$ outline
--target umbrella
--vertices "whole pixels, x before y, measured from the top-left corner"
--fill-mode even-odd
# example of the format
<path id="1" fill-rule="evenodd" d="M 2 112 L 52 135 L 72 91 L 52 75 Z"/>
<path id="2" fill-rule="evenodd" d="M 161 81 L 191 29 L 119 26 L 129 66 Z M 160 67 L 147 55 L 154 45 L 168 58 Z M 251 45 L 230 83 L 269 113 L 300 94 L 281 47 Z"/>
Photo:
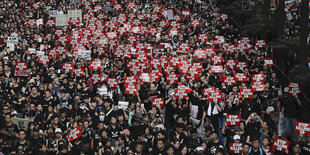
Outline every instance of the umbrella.
<path id="1" fill-rule="evenodd" d="M 107 6 L 109 7 L 104 7 L 101 9 L 106 10 L 111 12 L 115 12 L 115 11 L 112 7 Z"/>

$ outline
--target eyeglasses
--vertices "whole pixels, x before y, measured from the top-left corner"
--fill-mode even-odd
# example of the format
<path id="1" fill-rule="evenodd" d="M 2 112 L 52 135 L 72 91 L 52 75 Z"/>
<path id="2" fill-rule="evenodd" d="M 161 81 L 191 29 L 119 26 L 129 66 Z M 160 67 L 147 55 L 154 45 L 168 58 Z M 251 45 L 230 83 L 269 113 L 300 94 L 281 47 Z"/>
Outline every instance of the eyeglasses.
<path id="1" fill-rule="evenodd" d="M 3 110 L 8 110 L 8 108 L 4 108 Z"/>

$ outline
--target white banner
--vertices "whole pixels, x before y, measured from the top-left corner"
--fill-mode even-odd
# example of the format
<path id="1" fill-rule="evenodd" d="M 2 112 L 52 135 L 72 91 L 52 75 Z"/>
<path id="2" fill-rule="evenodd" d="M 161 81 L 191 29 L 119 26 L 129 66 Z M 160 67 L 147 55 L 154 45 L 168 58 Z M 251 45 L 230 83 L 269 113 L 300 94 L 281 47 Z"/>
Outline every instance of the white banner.
<path id="1" fill-rule="evenodd" d="M 119 101 L 118 104 L 118 109 L 126 109 L 128 106 L 129 102 L 121 101 Z"/>
<path id="2" fill-rule="evenodd" d="M 56 15 L 56 26 L 64 26 L 68 25 L 68 18 L 67 14 L 62 14 L 64 15 Z"/>

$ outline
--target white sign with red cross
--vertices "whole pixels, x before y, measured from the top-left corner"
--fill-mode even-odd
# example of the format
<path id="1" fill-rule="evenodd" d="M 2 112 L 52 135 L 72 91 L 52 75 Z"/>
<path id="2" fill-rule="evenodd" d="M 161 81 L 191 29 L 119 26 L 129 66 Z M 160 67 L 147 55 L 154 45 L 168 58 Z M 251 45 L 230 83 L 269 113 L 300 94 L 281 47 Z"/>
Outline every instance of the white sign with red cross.
<path id="1" fill-rule="evenodd" d="M 107 78 L 108 87 L 115 88 L 118 86 L 118 79 L 116 78 Z"/>
<path id="2" fill-rule="evenodd" d="M 152 98 L 152 106 L 155 107 L 164 107 L 164 98 L 162 97 L 160 98 Z"/>
<path id="3" fill-rule="evenodd" d="M 297 96 L 296 95 L 298 96 L 299 95 L 301 91 L 298 83 L 290 82 L 289 85 L 289 94 L 293 96 Z"/>
<path id="4" fill-rule="evenodd" d="M 66 73 L 70 72 L 70 73 L 74 71 L 74 65 L 71 63 L 63 63 L 62 66 L 62 70 Z"/>
<path id="5" fill-rule="evenodd" d="M 21 63 L 16 63 L 15 67 L 15 71 L 26 71 L 27 69 L 27 63 L 25 62 L 19 62 Z"/>
<path id="6" fill-rule="evenodd" d="M 223 71 L 223 66 L 221 65 L 213 65 L 209 68 L 211 69 L 211 73 L 222 73 Z"/>
<path id="7" fill-rule="evenodd" d="M 75 76 L 77 77 L 81 77 L 85 75 L 84 68 L 77 68 L 79 69 L 75 69 Z"/>
<path id="8" fill-rule="evenodd" d="M 290 142 L 288 141 L 276 138 L 275 138 L 273 142 L 272 147 L 273 150 L 277 150 L 281 152 L 286 152 L 289 148 L 289 146 Z"/>
<path id="9" fill-rule="evenodd" d="M 252 99 L 253 97 L 253 90 L 251 89 L 241 88 L 240 90 L 240 94 L 241 98 L 247 98 Z"/>
<path id="10" fill-rule="evenodd" d="M 208 101 L 211 102 L 217 102 L 222 101 L 222 92 L 220 91 L 213 91 L 215 92 L 211 92 L 208 97 Z"/>
<path id="11" fill-rule="evenodd" d="M 125 94 L 137 95 L 138 91 L 138 89 L 136 85 L 125 85 Z"/>
<path id="12" fill-rule="evenodd" d="M 49 64 L 49 59 L 50 61 L 49 56 L 45 55 L 40 55 L 39 58 L 39 63 L 42 64 L 46 65 Z"/>
<path id="13" fill-rule="evenodd" d="M 166 79 L 167 83 L 178 83 L 179 79 L 179 74 L 168 74 Z"/>

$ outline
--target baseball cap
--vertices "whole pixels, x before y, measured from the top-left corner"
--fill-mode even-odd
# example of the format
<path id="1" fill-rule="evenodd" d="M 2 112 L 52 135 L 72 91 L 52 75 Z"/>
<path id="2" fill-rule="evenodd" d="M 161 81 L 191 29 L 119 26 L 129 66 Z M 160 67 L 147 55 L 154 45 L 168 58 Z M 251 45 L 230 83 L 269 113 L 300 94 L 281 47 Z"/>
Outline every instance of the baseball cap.
<path id="1" fill-rule="evenodd" d="M 55 133 L 62 133 L 62 130 L 60 128 L 56 128 L 55 131 Z"/>
<path id="2" fill-rule="evenodd" d="M 233 140 L 240 140 L 242 138 L 238 135 L 234 135 Z"/>
<path id="3" fill-rule="evenodd" d="M 41 130 L 37 127 L 36 127 L 32 130 L 35 132 L 39 132 Z"/>

